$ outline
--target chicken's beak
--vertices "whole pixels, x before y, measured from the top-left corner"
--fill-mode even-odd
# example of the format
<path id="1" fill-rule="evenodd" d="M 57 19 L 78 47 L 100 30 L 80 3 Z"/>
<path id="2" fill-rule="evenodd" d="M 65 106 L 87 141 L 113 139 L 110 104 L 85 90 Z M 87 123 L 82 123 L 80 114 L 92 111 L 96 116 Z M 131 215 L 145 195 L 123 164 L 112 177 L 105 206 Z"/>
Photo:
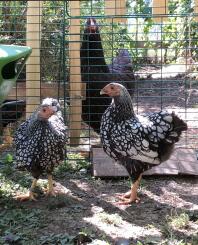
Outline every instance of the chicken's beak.
<path id="1" fill-rule="evenodd" d="M 107 92 L 104 87 L 100 92 L 100 96 L 101 95 L 107 94 Z"/>

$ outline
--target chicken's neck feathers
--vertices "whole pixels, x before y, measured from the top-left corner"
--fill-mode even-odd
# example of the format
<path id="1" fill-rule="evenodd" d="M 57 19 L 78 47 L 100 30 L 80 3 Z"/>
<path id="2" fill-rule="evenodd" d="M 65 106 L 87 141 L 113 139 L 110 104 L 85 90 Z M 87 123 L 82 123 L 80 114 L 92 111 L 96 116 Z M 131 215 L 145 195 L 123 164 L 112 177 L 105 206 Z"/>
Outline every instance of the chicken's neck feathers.
<path id="1" fill-rule="evenodd" d="M 89 70 L 87 72 L 95 73 L 99 70 L 104 72 L 107 73 L 109 72 L 109 69 L 107 65 L 104 57 L 104 53 L 101 39 L 100 34 L 101 33 L 96 33 L 92 34 L 88 33 L 85 33 L 84 36 L 81 48 L 81 62 L 82 68 L 84 72 L 85 73 L 89 66 Z M 91 72 L 90 70 L 91 67 Z"/>
<path id="2" fill-rule="evenodd" d="M 117 117 L 123 120 L 125 120 L 129 119 L 133 117 L 135 117 L 134 108 L 133 110 L 133 105 L 131 97 L 127 91 L 124 90 L 126 89 L 122 90 L 121 95 L 112 99 L 112 106 L 114 106 L 117 113 Z"/>

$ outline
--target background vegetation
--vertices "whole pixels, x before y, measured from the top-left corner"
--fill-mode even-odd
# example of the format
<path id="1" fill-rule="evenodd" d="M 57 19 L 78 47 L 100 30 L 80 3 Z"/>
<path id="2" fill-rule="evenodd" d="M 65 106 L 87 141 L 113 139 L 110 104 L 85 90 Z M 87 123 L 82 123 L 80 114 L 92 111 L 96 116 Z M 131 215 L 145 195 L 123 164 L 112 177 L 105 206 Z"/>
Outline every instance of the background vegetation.
<path id="1" fill-rule="evenodd" d="M 95 15 L 98 16 L 97 21 L 99 22 L 107 63 L 111 63 L 112 59 L 116 54 L 119 48 L 125 48 L 129 50 L 135 67 L 150 63 L 157 64 L 174 62 L 180 57 L 197 59 L 198 24 L 193 16 L 194 12 L 194 1 L 188 0 L 168 0 L 169 17 L 167 21 L 161 24 L 155 22 L 155 18 L 152 18 L 151 0 L 127 0 L 127 7 L 128 23 L 117 23 L 114 21 L 108 21 L 105 17 L 104 1 L 93 0 L 91 1 L 81 1 L 81 29 L 83 32 L 83 27 L 87 16 Z M 69 10 L 68 1 L 43 1 L 42 27 L 41 34 L 41 72 L 43 82 L 58 82 L 67 79 L 69 72 L 68 47 L 69 41 Z M 0 43 L 25 44 L 26 40 L 26 13 L 27 1 L 0 1 Z M 53 66 L 53 73 L 51 68 Z"/>

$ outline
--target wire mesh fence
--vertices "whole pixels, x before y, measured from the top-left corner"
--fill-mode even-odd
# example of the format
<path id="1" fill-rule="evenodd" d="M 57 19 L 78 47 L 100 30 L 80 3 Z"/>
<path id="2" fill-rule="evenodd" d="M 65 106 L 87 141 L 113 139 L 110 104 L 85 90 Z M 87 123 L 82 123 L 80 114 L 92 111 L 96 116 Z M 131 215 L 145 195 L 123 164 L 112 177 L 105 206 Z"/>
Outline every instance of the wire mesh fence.
<path id="1" fill-rule="evenodd" d="M 70 137 L 69 154 L 79 153 L 89 158 L 91 146 L 100 144 L 99 129 L 101 116 L 110 101 L 100 96 L 99 92 L 106 83 L 116 81 L 124 83 L 128 88 L 131 94 L 136 112 L 154 111 L 164 109 L 176 111 L 188 123 L 189 129 L 182 139 L 179 144 L 187 148 L 197 149 L 198 101 L 197 97 L 198 89 L 197 54 L 198 32 L 197 1 L 159 1 L 132 1 L 100 1 L 92 0 L 88 1 L 0 1 L 0 44 L 30 45 L 33 49 L 32 56 L 18 78 L 17 82 L 8 95 L 8 100 L 24 100 L 26 105 L 21 118 L 17 117 L 12 119 L 15 124 L 9 124 L 13 134 L 17 127 L 40 103 L 43 98 L 48 97 L 58 98 L 61 103 L 62 109 L 65 116 L 65 120 L 69 126 Z M 1 111 L 1 136 L 4 132 L 3 117 L 6 113 Z M 1 140 L 3 144 L 3 135 Z"/>

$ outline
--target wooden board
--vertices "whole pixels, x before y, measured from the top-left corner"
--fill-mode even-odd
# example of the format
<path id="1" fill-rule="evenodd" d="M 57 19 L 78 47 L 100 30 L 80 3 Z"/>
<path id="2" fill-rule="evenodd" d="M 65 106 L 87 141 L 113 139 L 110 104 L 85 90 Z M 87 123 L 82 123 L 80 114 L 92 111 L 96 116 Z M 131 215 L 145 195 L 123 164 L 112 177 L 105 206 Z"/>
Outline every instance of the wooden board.
<path id="1" fill-rule="evenodd" d="M 158 166 L 154 167 L 150 170 L 144 172 L 144 175 L 172 175 L 183 174 L 198 175 L 198 165 L 197 154 L 194 150 L 190 149 L 181 148 L 177 149 L 176 149 L 169 160 L 163 163 Z M 128 176 L 128 174 L 125 168 L 121 165 L 117 163 L 109 157 L 107 155 L 103 150 L 101 147 L 92 147 L 91 151 L 92 155 L 93 171 L 93 175 L 99 177 L 123 177 Z"/>
<path id="2" fill-rule="evenodd" d="M 198 15 L 198 0 L 194 0 L 195 5 L 194 8 L 194 13 Z M 195 20 L 197 23 L 198 19 L 198 16 L 195 16 Z"/>
<path id="3" fill-rule="evenodd" d="M 82 89 L 80 65 L 80 19 L 75 18 L 71 18 L 70 21 L 69 35 L 70 35 L 69 45 L 70 75 L 70 130 L 70 145 L 77 145 L 79 144 L 81 129 L 81 124 L 82 104 L 82 100 L 81 89 Z M 80 14 L 80 2 L 78 1 L 70 1 L 70 7 L 71 15 L 74 16 L 79 16 Z"/>
<path id="4" fill-rule="evenodd" d="M 109 15 L 113 17 L 119 16 L 122 15 L 122 16 L 126 15 L 126 0 L 106 0 L 105 3 L 105 13 L 107 16 Z M 121 22 L 125 23 L 127 20 L 127 18 L 120 18 L 122 17 L 118 18 L 119 17 L 113 19 L 113 21 L 117 22 Z M 112 21 L 111 17 L 110 19 L 106 19 L 109 21 Z"/>
<path id="5" fill-rule="evenodd" d="M 162 15 L 162 17 L 157 17 L 153 18 L 154 22 L 160 23 L 167 19 L 167 17 L 165 15 L 169 14 L 168 13 L 168 0 L 153 0 L 153 9 L 152 14 L 155 15 Z M 163 16 L 164 14 L 164 17 Z"/>
<path id="6" fill-rule="evenodd" d="M 27 42 L 26 40 L 26 45 L 31 47 L 32 49 L 32 53 L 27 62 L 26 69 L 26 117 L 30 117 L 29 116 L 35 109 L 40 103 L 40 52 L 41 30 L 41 24 L 42 10 L 42 6 L 43 2 L 41 1 L 28 1 L 27 16 L 27 28 L 26 32 L 27 32 L 26 36 Z"/>

